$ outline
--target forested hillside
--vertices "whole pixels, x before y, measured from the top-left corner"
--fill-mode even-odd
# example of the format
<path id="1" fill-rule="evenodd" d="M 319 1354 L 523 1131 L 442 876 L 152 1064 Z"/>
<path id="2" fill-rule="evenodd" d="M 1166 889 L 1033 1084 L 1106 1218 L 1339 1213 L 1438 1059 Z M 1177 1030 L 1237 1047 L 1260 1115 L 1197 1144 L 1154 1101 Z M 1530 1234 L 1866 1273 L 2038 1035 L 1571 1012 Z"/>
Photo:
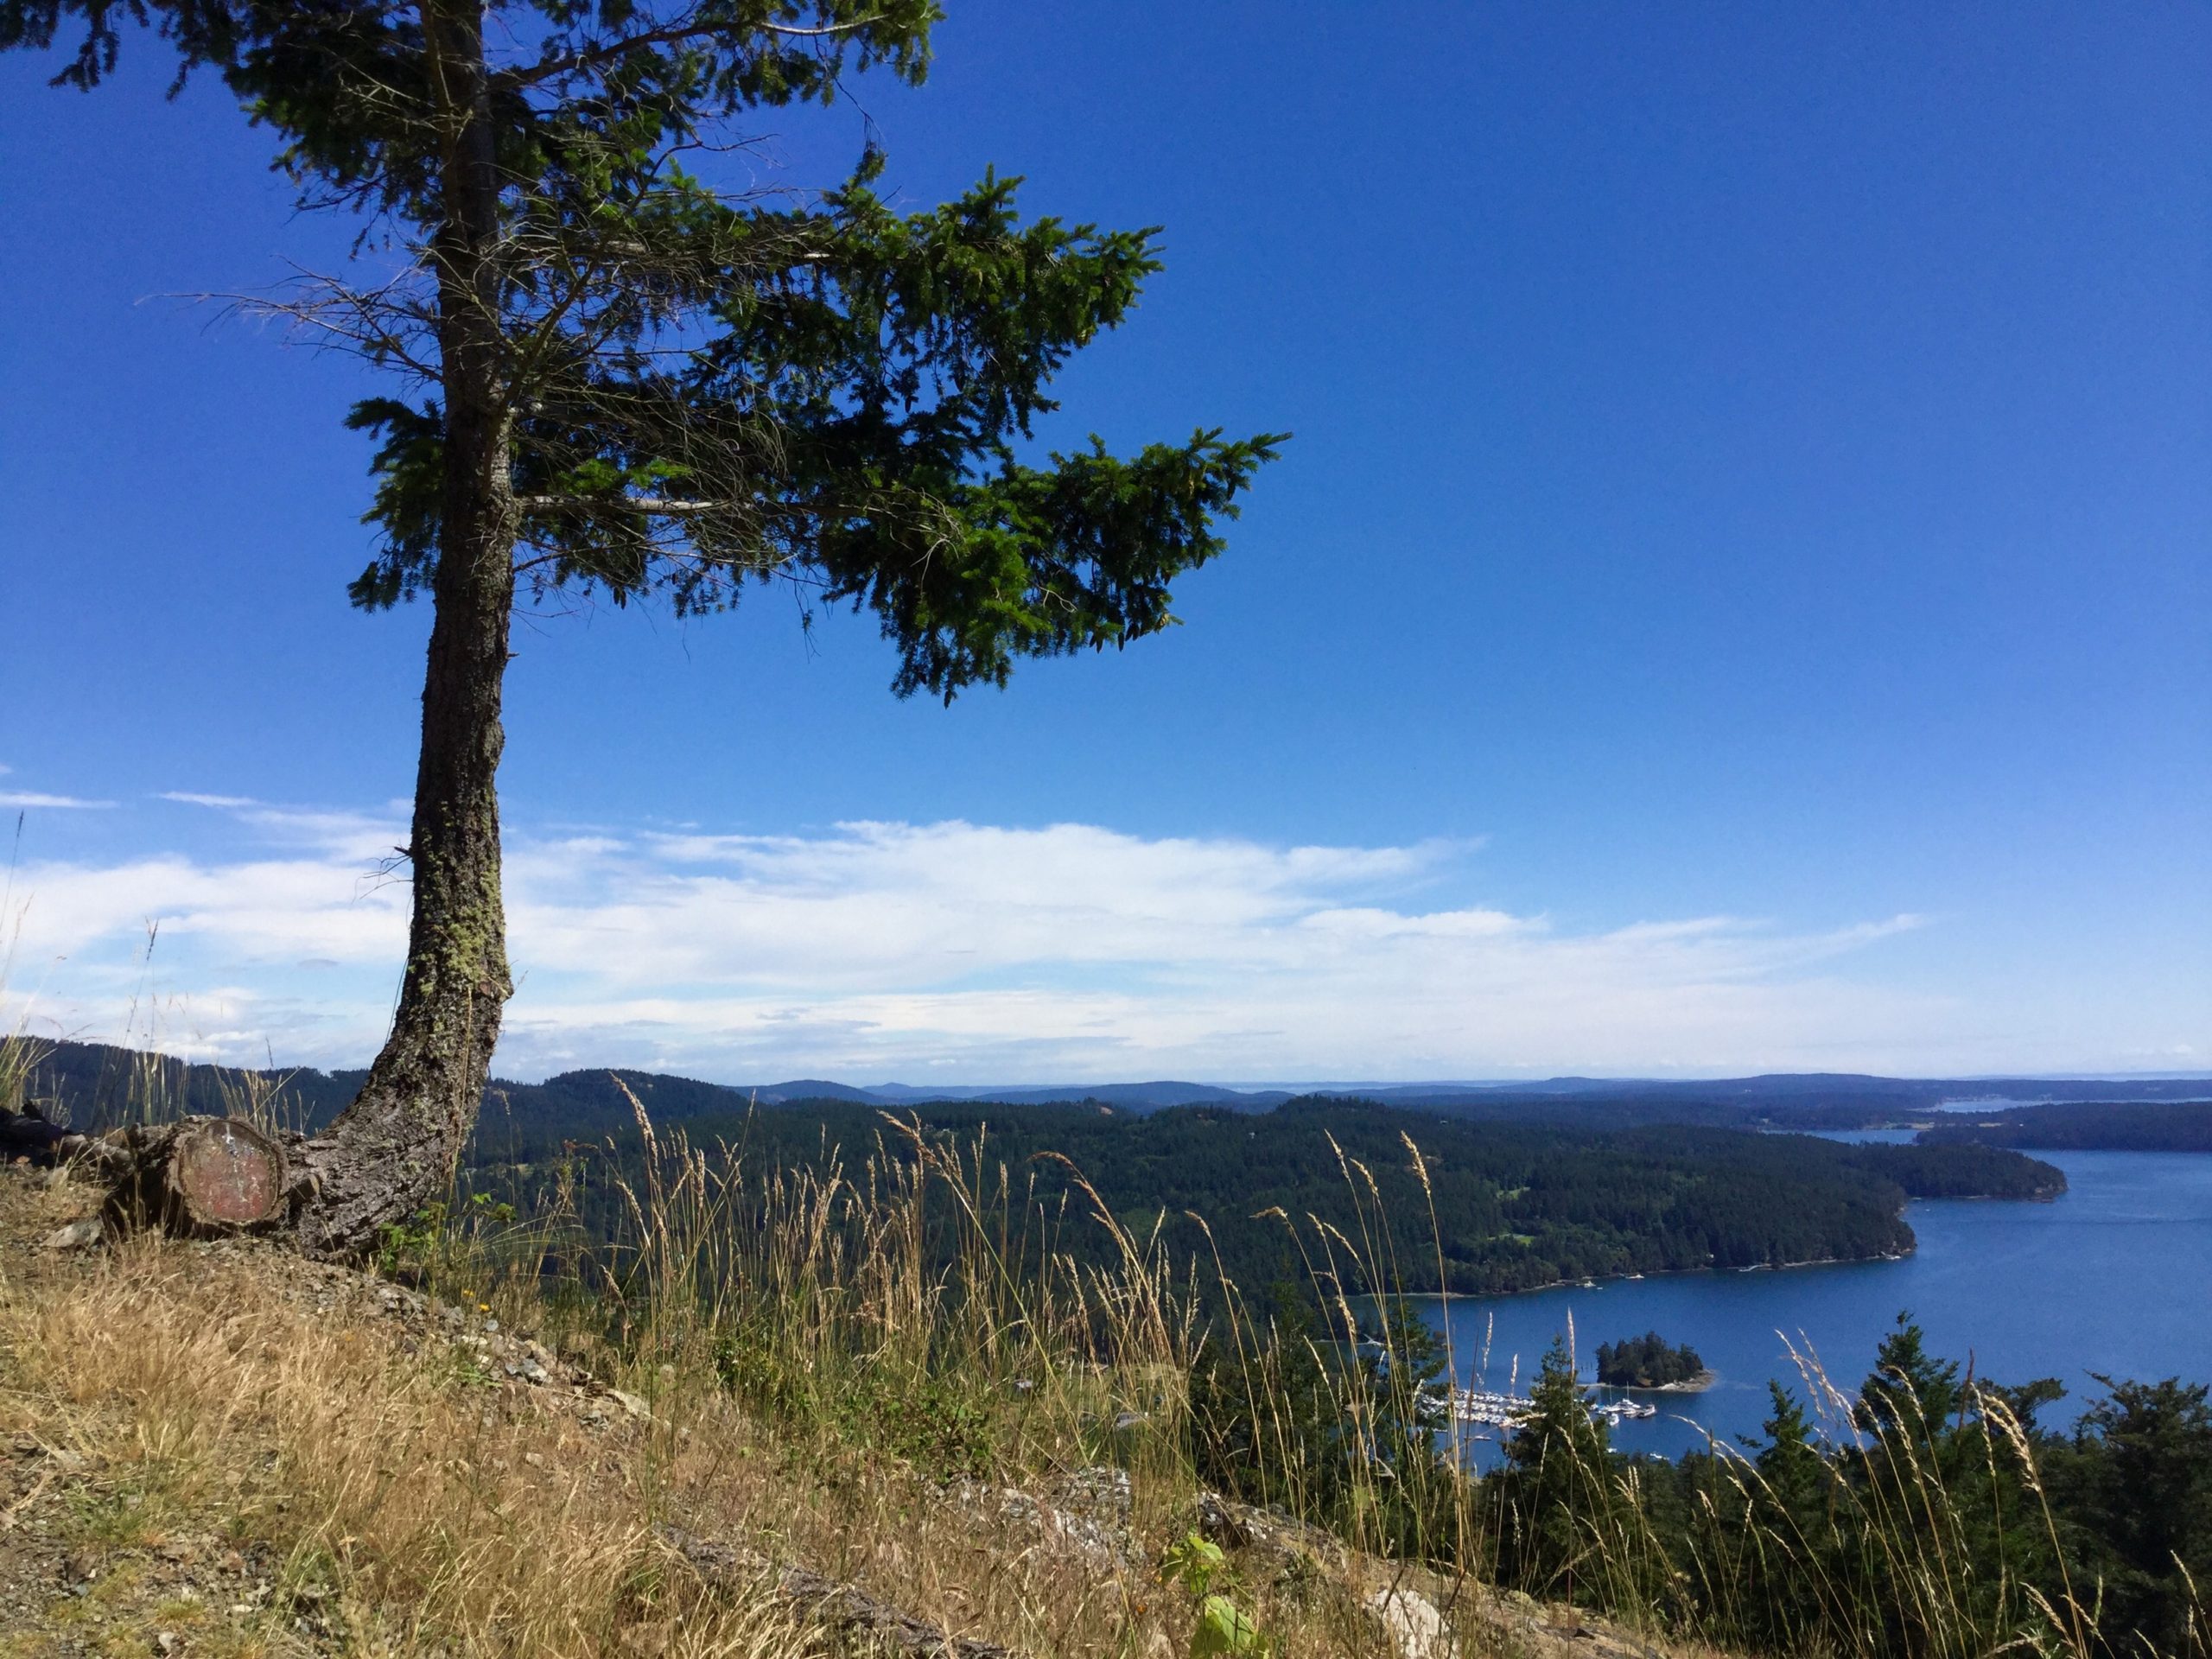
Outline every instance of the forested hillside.
<path id="1" fill-rule="evenodd" d="M 1503 1292 L 1583 1277 L 1873 1257 L 1911 1249 L 1914 1237 L 1900 1212 L 1909 1196 L 2050 1197 L 2064 1186 L 2057 1171 L 2010 1151 L 1842 1144 L 1818 1139 L 1675 1125 L 1599 1132 L 1555 1126 L 1481 1124 L 1345 1100 L 1308 1097 L 1261 1116 L 1204 1106 L 1134 1117 L 1096 1108 L 957 1103 L 894 1114 L 839 1101 L 691 1122 L 692 1141 L 758 1167 L 841 1165 L 853 1173 L 872 1159 L 910 1159 L 916 1132 L 985 1169 L 1017 1232 L 1033 1205 L 1058 1218 L 1051 1247 L 1100 1260 L 1113 1247 L 1077 1176 L 1133 1237 L 1158 1238 L 1167 1251 L 1250 1289 L 1310 1280 L 1313 1217 L 1379 1248 L 1406 1291 Z M 588 1219 L 616 1202 L 607 1179 L 634 1156 L 635 1132 L 613 1137 L 612 1160 L 520 1113 L 488 1121 L 480 1141 L 480 1178 L 502 1190 L 582 1176 L 580 1205 Z"/>
<path id="2" fill-rule="evenodd" d="M 956 1102 L 892 1108 L 838 1097 L 755 1107 L 746 1091 L 664 1075 L 592 1071 L 491 1087 L 468 1160 L 473 1182 L 505 1196 L 536 1196 L 549 1180 L 577 1178 L 575 1205 L 588 1226 L 604 1225 L 617 1198 L 607 1179 L 633 1161 L 639 1141 L 635 1100 L 663 1129 L 680 1128 L 714 1154 L 781 1168 L 912 1156 L 910 1128 L 982 1155 L 984 1168 L 1003 1171 L 1010 1215 L 1035 1202 L 1065 1218 L 1052 1247 L 1101 1260 L 1113 1246 L 1075 1185 L 1078 1173 L 1131 1235 L 1222 1270 L 1247 1289 L 1310 1280 L 1311 1217 L 1383 1243 L 1404 1290 L 1495 1294 L 1580 1278 L 1883 1256 L 1914 1248 L 1902 1208 L 1909 1197 L 2049 1198 L 2064 1188 L 2059 1172 L 2012 1151 L 1971 1144 L 1859 1146 L 1700 1123 L 1634 1121 L 1622 1101 L 1553 1100 L 1548 1122 L 1521 1119 L 1544 1102 L 1520 1102 L 1507 1119 L 1474 1117 L 1438 1103 L 1410 1109 L 1344 1098 L 1303 1097 L 1262 1114 L 1220 1104 L 1135 1114 L 1101 1105 Z M 84 1045 L 60 1045 L 39 1065 L 33 1087 L 58 1095 L 79 1122 L 100 1119 L 114 1101 L 154 1102 L 168 1110 L 264 1110 L 289 1123 L 324 1122 L 348 1099 L 359 1073 L 232 1071 Z M 1414 1171 L 1414 1146 L 1426 1165 L 1427 1185 Z"/>
<path id="3" fill-rule="evenodd" d="M 2212 1102 L 2130 1102 L 2057 1103 L 2012 1109 L 1986 1119 L 1939 1123 L 1923 1132 L 1921 1141 L 1931 1146 L 1981 1145 L 2047 1150 L 2116 1150 L 2156 1152 L 2212 1152 Z"/>
<path id="4" fill-rule="evenodd" d="M 27 1096 L 78 1128 L 105 1128 L 131 1116 L 198 1113 L 219 1116 L 253 1110 L 268 1112 L 284 1123 L 304 1128 L 318 1127 L 338 1115 L 358 1090 L 365 1071 L 321 1071 L 308 1068 L 241 1069 L 188 1062 L 167 1054 L 100 1044 L 58 1041 L 19 1045 L 17 1053 L 29 1058 L 22 1090 Z"/>

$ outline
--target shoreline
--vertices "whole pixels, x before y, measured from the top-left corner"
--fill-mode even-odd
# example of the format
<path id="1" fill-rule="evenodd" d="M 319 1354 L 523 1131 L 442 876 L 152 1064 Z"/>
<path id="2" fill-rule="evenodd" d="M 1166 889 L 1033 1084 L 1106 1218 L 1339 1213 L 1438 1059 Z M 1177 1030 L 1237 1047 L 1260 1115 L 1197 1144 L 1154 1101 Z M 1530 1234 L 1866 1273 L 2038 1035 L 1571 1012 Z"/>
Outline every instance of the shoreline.
<path id="1" fill-rule="evenodd" d="M 1562 1278 L 1517 1289 L 1492 1291 L 1406 1292 L 1393 1300 L 1461 1300 L 1482 1301 L 1533 1294 L 1561 1288 L 1599 1287 L 1651 1277 L 1682 1277 L 1698 1274 L 1781 1272 L 1806 1268 L 1864 1265 L 1904 1261 L 1918 1253 L 1919 1241 L 1916 1231 L 1904 1249 L 1859 1256 L 1832 1256 L 1742 1266 L 1646 1269 L 1593 1278 Z M 1986 1193 L 1936 1198 L 1907 1198 L 1896 1214 L 1911 1233 L 1908 1217 L 1914 1204 L 1972 1202 L 2052 1204 L 2068 1193 L 2062 1170 L 2062 1182 L 2055 1192 L 2039 1192 L 2023 1198 Z M 1370 1300 L 1383 1300 L 1370 1293 Z"/>
<path id="2" fill-rule="evenodd" d="M 1709 1368 L 1704 1368 L 1693 1378 L 1669 1383 L 1645 1386 L 1599 1383 L 1598 1386 L 1613 1388 L 1624 1393 L 1640 1395 L 1649 1394 L 1693 1394 L 1704 1392 L 1715 1386 L 1719 1379 L 1718 1374 Z"/>
<path id="3" fill-rule="evenodd" d="M 1485 1301 L 1525 1296 L 1562 1288 L 1600 1288 L 1646 1278 L 1790 1271 L 1800 1268 L 1832 1266 L 1856 1266 L 1902 1262 L 1918 1253 L 1917 1236 L 1910 1249 L 1862 1256 L 1834 1256 L 1739 1267 L 1713 1267 L 1647 1269 L 1628 1274 L 1614 1274 L 1594 1279 L 1563 1278 L 1516 1289 L 1491 1291 L 1405 1292 L 1386 1298 L 1370 1292 L 1363 1300 Z"/>

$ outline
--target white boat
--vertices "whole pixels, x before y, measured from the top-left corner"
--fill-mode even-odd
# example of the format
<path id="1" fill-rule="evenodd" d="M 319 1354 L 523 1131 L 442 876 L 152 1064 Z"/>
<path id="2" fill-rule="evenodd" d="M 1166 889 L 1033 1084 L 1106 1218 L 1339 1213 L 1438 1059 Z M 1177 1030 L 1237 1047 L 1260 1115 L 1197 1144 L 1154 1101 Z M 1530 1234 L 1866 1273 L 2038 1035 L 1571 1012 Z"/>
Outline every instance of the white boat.
<path id="1" fill-rule="evenodd" d="M 1449 1395 L 1449 1408 L 1453 1418 L 1459 1422 L 1509 1429 L 1518 1428 L 1535 1414 L 1534 1402 L 1527 1396 L 1487 1390 L 1452 1389 Z M 1598 1403 L 1586 1399 L 1586 1407 L 1594 1417 L 1614 1422 L 1656 1417 L 1659 1410 L 1654 1404 L 1627 1399 Z"/>
<path id="2" fill-rule="evenodd" d="M 1657 1416 L 1657 1408 L 1649 1403 L 1624 1399 L 1592 1408 L 1593 1414 L 1615 1421 L 1632 1419 L 1638 1420 Z"/>
<path id="3" fill-rule="evenodd" d="M 1458 1421 L 1498 1427 L 1516 1427 L 1534 1412 L 1533 1402 L 1525 1396 L 1485 1390 L 1455 1389 L 1450 1394 L 1451 1414 Z"/>

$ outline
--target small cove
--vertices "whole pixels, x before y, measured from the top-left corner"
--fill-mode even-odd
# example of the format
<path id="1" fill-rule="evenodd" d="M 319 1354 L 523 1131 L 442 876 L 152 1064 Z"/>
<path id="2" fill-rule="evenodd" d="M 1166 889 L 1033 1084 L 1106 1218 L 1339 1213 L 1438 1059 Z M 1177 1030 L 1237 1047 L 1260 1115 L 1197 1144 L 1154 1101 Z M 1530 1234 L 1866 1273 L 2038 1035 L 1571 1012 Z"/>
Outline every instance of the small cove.
<path id="1" fill-rule="evenodd" d="M 1818 1357 L 1839 1388 L 1854 1391 L 1899 1311 L 1909 1309 L 1926 1332 L 1931 1350 L 2004 1383 L 2056 1376 L 2069 1394 L 2044 1421 L 2065 1423 L 2098 1391 L 2092 1371 L 2124 1378 L 2212 1381 L 2212 1155 L 2072 1151 L 2037 1154 L 2066 1172 L 2070 1190 L 2050 1204 L 1931 1199 L 1908 1207 L 1919 1249 L 1904 1261 L 1821 1265 L 1774 1271 L 1686 1274 L 1557 1287 L 1514 1296 L 1450 1299 L 1449 1332 L 1461 1381 L 1503 1389 L 1517 1372 L 1522 1391 L 1549 1341 L 1572 1320 L 1586 1377 L 1597 1344 L 1652 1330 L 1696 1348 L 1717 1381 L 1702 1394 L 1647 1393 L 1660 1415 L 1619 1425 L 1612 1437 L 1620 1449 L 1674 1456 L 1716 1437 L 1756 1436 L 1769 1410 L 1770 1376 L 1804 1394 L 1783 1338 Z M 1445 1304 L 1426 1298 L 1419 1305 L 1440 1325 Z"/>

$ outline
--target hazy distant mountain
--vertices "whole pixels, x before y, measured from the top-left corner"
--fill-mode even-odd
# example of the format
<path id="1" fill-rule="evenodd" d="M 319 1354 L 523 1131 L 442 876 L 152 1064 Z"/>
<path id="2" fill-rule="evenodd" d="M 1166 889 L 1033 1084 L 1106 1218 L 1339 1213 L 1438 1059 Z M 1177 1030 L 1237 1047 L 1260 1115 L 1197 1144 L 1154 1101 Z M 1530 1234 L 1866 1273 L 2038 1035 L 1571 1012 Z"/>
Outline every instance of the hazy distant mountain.
<path id="1" fill-rule="evenodd" d="M 2212 1078 L 2204 1075 L 2108 1078 L 1902 1079 L 1854 1074 L 1777 1074 L 1716 1080 L 1610 1079 L 1568 1077 L 1533 1082 L 1344 1084 L 1241 1089 L 1184 1081 L 984 1087 L 863 1086 L 806 1077 L 760 1085 L 728 1085 L 647 1071 L 595 1068 L 572 1071 L 532 1084 L 495 1079 L 486 1090 L 485 1135 L 528 1115 L 575 1126 L 581 1135 L 621 1130 L 635 1119 L 626 1086 L 656 1122 L 672 1122 L 822 1100 L 893 1108 L 944 1102 L 1042 1105 L 1094 1101 L 1134 1115 L 1199 1104 L 1264 1114 L 1301 1095 L 1339 1096 L 1483 1120 L 1621 1125 L 1655 1122 L 1766 1127 L 1852 1127 L 1902 1112 L 1925 1112 L 1947 1101 L 1987 1100 L 2026 1103 L 2169 1102 L 2212 1097 Z M 308 1128 L 327 1122 L 353 1097 L 364 1072 L 222 1068 L 102 1045 L 50 1043 L 29 1078 L 29 1096 L 54 1102 L 78 1123 L 111 1122 L 130 1111 L 226 1113 L 259 1103 Z"/>
<path id="2" fill-rule="evenodd" d="M 1145 1110 L 1199 1103 L 1226 1105 L 1243 1109 L 1266 1110 L 1294 1096 L 1289 1090 L 1241 1090 L 1190 1082 L 1159 1081 L 1144 1083 L 944 1088 L 925 1088 L 890 1083 L 863 1091 L 868 1097 L 888 1103 L 908 1103 L 942 1100 L 993 1101 L 1020 1104 L 1040 1104 L 1094 1100 L 1128 1109 Z"/>
<path id="3" fill-rule="evenodd" d="M 734 1093 L 756 1093 L 763 1104 L 781 1104 L 805 1099 L 833 1099 L 867 1103 L 882 1103 L 886 1097 L 880 1092 L 830 1081 L 814 1079 L 799 1079 L 759 1086 L 757 1090 L 736 1089 Z"/>

